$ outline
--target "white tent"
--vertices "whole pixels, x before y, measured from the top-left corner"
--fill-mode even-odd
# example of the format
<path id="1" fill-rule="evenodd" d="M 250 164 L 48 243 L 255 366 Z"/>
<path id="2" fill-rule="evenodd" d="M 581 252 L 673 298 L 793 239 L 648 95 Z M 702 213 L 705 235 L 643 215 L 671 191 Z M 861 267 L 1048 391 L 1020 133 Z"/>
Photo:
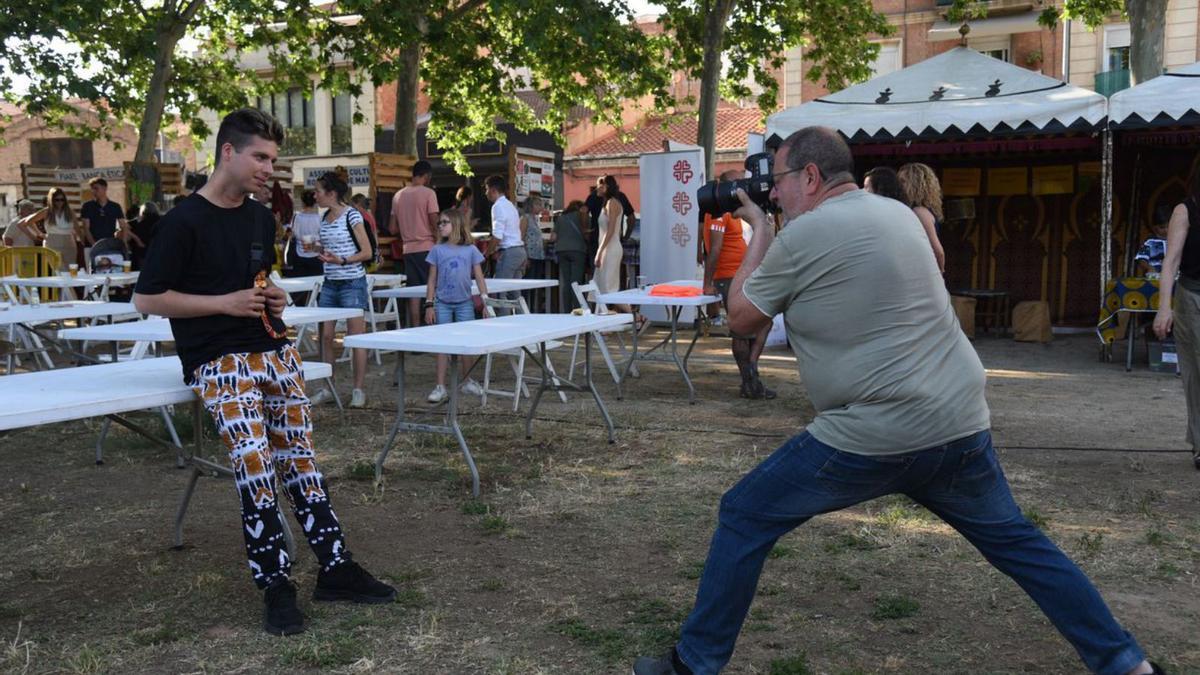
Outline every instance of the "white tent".
<path id="1" fill-rule="evenodd" d="M 957 47 L 935 57 L 770 116 L 767 123 L 767 137 L 780 140 L 801 127 L 819 125 L 835 128 L 853 141 L 887 141 L 1003 134 L 1007 132 L 1058 133 L 1070 130 L 1093 131 L 1104 124 L 1107 102 L 1104 96 L 982 54 L 967 47 Z"/>
<path id="2" fill-rule="evenodd" d="M 1200 61 L 1113 94 L 1109 103 L 1109 125 L 1113 128 L 1129 128 L 1178 123 L 1190 117 L 1193 123 L 1200 123 Z"/>

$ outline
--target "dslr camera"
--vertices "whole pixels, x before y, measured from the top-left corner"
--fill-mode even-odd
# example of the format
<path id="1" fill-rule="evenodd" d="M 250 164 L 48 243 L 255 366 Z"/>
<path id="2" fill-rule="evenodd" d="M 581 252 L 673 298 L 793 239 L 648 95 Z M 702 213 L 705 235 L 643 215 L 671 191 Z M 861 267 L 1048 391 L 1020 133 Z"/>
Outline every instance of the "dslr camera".
<path id="1" fill-rule="evenodd" d="M 741 202 L 736 195 L 736 189 L 742 189 L 750 199 L 767 213 L 774 212 L 774 206 L 770 200 L 770 192 L 774 186 L 772 173 L 773 155 L 767 151 L 750 155 L 745 162 L 745 167 L 750 173 L 749 177 L 729 182 L 711 181 L 698 188 L 697 197 L 700 212 L 714 216 L 735 211 L 741 207 Z"/>

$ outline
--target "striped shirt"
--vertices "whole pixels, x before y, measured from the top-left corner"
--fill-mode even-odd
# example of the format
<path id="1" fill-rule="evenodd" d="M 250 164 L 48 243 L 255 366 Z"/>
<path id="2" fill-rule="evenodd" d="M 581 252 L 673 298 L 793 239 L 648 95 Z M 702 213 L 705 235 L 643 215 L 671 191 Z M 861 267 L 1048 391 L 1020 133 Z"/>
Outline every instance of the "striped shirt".
<path id="1" fill-rule="evenodd" d="M 348 258 L 360 252 L 347 224 L 357 230 L 363 227 L 363 219 L 357 210 L 351 207 L 346 207 L 342 214 L 332 221 L 322 220 L 320 231 L 320 240 L 324 250 L 340 258 Z M 354 262 L 344 265 L 326 262 L 324 266 L 324 274 L 327 280 L 348 280 L 365 276 L 365 271 L 361 262 Z"/>

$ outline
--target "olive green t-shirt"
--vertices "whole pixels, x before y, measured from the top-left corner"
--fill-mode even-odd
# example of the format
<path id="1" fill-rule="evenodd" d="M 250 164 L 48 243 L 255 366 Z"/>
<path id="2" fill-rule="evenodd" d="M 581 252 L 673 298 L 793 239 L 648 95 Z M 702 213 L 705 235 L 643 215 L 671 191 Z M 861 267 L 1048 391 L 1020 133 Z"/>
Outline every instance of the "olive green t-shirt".
<path id="1" fill-rule="evenodd" d="M 786 332 L 797 358 L 801 377 L 818 414 L 807 430 L 821 442 L 847 452 L 872 455 L 894 454 L 929 448 L 987 429 L 991 424 L 984 394 L 985 374 L 981 362 L 959 326 L 926 234 L 913 212 L 901 202 L 857 190 L 831 198 L 786 224 L 744 286 L 745 297 L 766 316 L 784 313 Z"/>

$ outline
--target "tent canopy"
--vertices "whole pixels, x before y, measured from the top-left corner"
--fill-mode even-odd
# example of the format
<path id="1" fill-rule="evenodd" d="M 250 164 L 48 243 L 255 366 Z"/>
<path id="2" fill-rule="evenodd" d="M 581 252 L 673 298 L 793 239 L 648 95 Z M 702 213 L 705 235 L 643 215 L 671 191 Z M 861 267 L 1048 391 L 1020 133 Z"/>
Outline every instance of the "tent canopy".
<path id="1" fill-rule="evenodd" d="M 1107 101 L 1103 96 L 960 46 L 921 62 L 770 116 L 767 123 L 767 137 L 777 142 L 804 126 L 820 125 L 835 128 L 852 141 L 891 141 L 930 138 L 995 136 L 1010 133 L 1061 133 L 1069 130 L 1094 131 L 1104 124 Z"/>
<path id="2" fill-rule="evenodd" d="M 1113 128 L 1133 128 L 1168 125 L 1184 122 L 1200 122 L 1200 61 L 1113 94 L 1109 103 L 1109 125 Z"/>

